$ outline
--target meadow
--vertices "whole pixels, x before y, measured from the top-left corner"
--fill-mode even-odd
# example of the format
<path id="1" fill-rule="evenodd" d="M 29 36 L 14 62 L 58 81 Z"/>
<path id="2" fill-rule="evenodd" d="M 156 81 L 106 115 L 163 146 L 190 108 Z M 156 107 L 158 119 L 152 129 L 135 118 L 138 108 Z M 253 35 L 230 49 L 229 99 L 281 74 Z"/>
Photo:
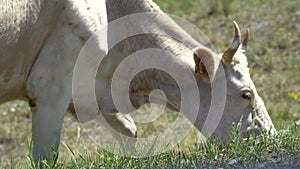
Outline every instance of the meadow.
<path id="1" fill-rule="evenodd" d="M 199 28 L 210 40 L 219 53 L 225 50 L 232 40 L 233 33 L 232 20 L 238 21 L 243 35 L 246 28 L 250 28 L 251 36 L 247 51 L 248 60 L 252 78 L 260 95 L 263 99 L 270 115 L 278 131 L 278 135 L 272 139 L 265 135 L 244 139 L 238 139 L 238 125 L 233 125 L 233 139 L 228 145 L 216 144 L 213 140 L 200 145 L 198 141 L 199 132 L 195 129 L 176 147 L 172 150 L 159 155 L 141 159 L 121 157 L 101 149 L 89 139 L 78 122 L 68 113 L 65 118 L 60 149 L 60 155 L 55 168 L 300 168 L 300 52 L 300 9 L 299 2 L 290 0 L 285 1 L 275 0 L 255 0 L 251 1 L 241 0 L 225 0 L 221 1 L 215 0 L 156 0 L 162 10 L 169 14 L 175 15 L 188 20 Z M 34 168 L 31 158 L 31 114 L 27 103 L 20 101 L 14 101 L 0 105 L 0 168 Z M 154 122 L 147 124 L 138 124 L 138 135 L 142 137 L 148 136 L 165 128 L 175 119 L 178 113 L 168 113 Z"/>

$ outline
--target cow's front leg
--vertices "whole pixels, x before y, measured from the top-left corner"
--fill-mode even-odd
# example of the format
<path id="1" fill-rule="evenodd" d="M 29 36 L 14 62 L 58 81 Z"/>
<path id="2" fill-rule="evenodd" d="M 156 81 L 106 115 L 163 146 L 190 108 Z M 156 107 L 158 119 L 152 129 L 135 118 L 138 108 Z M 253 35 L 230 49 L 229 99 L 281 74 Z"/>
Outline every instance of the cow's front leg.
<path id="1" fill-rule="evenodd" d="M 115 113 L 109 112 L 101 112 L 103 116 L 103 119 L 101 116 L 100 120 L 102 121 L 97 121 L 101 124 L 103 124 L 106 129 L 114 130 L 116 131 L 110 131 L 112 132 L 112 136 L 122 145 L 124 144 L 128 144 L 131 150 L 135 150 L 135 145 L 136 141 L 135 138 L 137 138 L 137 128 L 135 123 L 131 116 L 128 114 L 124 114 L 119 112 Z M 71 103 L 68 110 L 77 120 L 79 120 L 75 110 L 74 105 L 75 104 Z M 133 138 L 128 141 L 126 141 L 126 137 Z M 85 123 L 86 121 L 82 121 L 80 122 Z M 91 120 L 93 119 L 90 119 L 87 121 Z M 81 115 L 84 116 L 84 115 L 85 114 Z M 101 120 L 106 120 L 104 121 Z"/>
<path id="2" fill-rule="evenodd" d="M 58 148 L 60 141 L 60 135 L 64 116 L 70 100 L 70 95 L 67 91 L 67 87 L 62 84 L 53 84 L 53 87 L 46 87 L 42 90 L 37 92 L 36 97 L 31 100 L 30 104 L 32 112 L 32 134 L 33 148 L 32 152 L 33 158 L 35 162 L 40 162 L 41 160 L 45 160 L 48 162 L 54 163 L 57 157 L 58 153 Z"/>
<path id="3" fill-rule="evenodd" d="M 118 140 L 122 147 L 123 146 L 128 145 L 128 150 L 133 151 L 135 151 L 135 146 L 136 142 L 135 138 L 137 138 L 137 129 L 134 121 L 130 115 L 129 114 L 115 113 L 105 113 L 103 112 L 102 114 L 108 124 L 112 128 L 117 131 L 115 132 L 113 132 L 113 137 Z M 131 139 L 126 139 L 126 137 L 131 137 Z"/>
<path id="4" fill-rule="evenodd" d="M 27 80 L 26 87 L 27 96 L 30 101 L 31 108 L 33 113 L 32 124 L 33 157 L 35 162 L 42 160 L 46 160 L 49 162 L 52 150 L 57 151 L 60 139 L 60 135 L 64 116 L 70 102 L 72 94 L 72 73 L 75 62 L 77 56 L 76 49 L 80 49 L 75 40 L 72 44 L 75 49 L 73 50 L 66 48 L 66 45 L 61 43 L 59 37 L 65 37 L 69 34 L 67 32 L 63 35 L 59 34 L 55 36 L 50 37 L 41 50 L 38 57 L 33 66 Z"/>

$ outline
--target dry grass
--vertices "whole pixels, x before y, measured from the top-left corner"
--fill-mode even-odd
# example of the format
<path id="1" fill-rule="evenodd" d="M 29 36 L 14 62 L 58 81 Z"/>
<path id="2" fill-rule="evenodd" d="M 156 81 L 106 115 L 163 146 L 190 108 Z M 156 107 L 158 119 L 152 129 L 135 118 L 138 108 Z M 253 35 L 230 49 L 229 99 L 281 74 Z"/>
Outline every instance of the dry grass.
<path id="1" fill-rule="evenodd" d="M 299 54 L 300 44 L 300 11 L 298 1 L 286 1 L 274 0 L 262 1 L 258 0 L 252 1 L 228 1 L 226 6 L 220 4 L 216 5 L 217 1 L 191 0 L 184 1 L 180 0 L 164 0 L 158 2 L 163 10 L 167 12 L 187 19 L 195 24 L 209 37 L 211 41 L 220 52 L 226 48 L 230 43 L 233 35 L 232 20 L 236 20 L 244 31 L 245 27 L 249 27 L 251 32 L 251 40 L 247 53 L 253 79 L 257 87 L 258 91 L 262 97 L 277 129 L 291 134 L 286 137 L 277 138 L 280 151 L 276 149 L 276 157 L 282 157 L 270 165 L 280 161 L 295 157 L 295 154 L 289 153 L 299 148 L 300 141 L 296 144 L 300 134 L 290 133 L 300 129 L 292 126 L 300 126 L 300 104 L 294 98 L 289 96 L 289 93 L 295 93 L 300 91 L 300 58 Z M 30 161 L 28 159 L 31 134 L 31 115 L 26 103 L 18 101 L 14 101 L 0 106 L 1 123 L 0 128 L 0 167 L 9 168 L 30 167 Z M 83 160 L 77 163 L 87 167 L 93 163 L 101 163 L 109 164 L 109 158 L 113 162 L 121 158 L 105 153 L 99 155 L 98 146 L 91 141 L 84 133 L 81 126 L 68 114 L 65 119 L 60 150 L 59 166 L 63 168 L 76 168 L 75 164 L 70 162 L 77 160 L 83 154 Z M 141 135 L 150 135 L 160 130 L 168 125 L 167 121 L 172 121 L 176 114 L 162 116 L 159 121 L 145 125 L 140 124 L 138 132 Z M 247 153 L 246 150 L 235 149 L 231 148 L 218 152 L 202 152 L 205 150 L 195 150 L 196 154 L 201 153 L 208 155 L 214 155 L 218 154 L 215 161 L 216 166 L 224 166 L 221 159 L 220 155 L 226 156 L 228 161 L 232 160 L 231 154 L 240 153 Z M 162 159 L 166 160 L 171 168 L 172 161 L 180 160 L 181 155 L 177 153 L 178 158 L 171 157 L 173 152 L 168 153 L 153 159 L 159 164 L 163 163 Z M 194 145 L 198 136 L 198 132 L 194 130 L 182 143 L 183 147 Z M 214 160 L 211 156 L 204 157 L 200 157 L 192 153 L 189 161 L 196 160 L 192 157 L 207 159 L 207 164 L 214 165 Z M 143 165 L 131 159 L 123 161 L 120 161 L 120 165 L 124 163 L 132 163 L 131 167 Z M 251 157 L 245 155 L 245 159 Z M 193 167 L 186 162 L 187 166 Z M 152 162 L 148 167 L 154 165 Z M 293 135 L 296 135 L 293 142 Z M 178 165 L 172 165 L 180 167 L 179 162 Z M 269 164 L 263 162 L 260 164 Z M 190 158 L 184 157 L 185 160 Z M 74 155 L 70 150 L 74 151 Z M 290 142 L 285 143 L 286 140 Z"/>

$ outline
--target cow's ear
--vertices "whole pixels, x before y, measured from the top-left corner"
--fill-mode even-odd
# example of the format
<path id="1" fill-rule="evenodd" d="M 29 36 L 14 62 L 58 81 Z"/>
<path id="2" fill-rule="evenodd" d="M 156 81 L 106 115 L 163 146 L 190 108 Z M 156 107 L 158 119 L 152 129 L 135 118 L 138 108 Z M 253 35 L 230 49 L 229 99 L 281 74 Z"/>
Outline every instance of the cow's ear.
<path id="1" fill-rule="evenodd" d="M 212 51 L 207 48 L 203 47 L 199 47 L 201 48 L 196 48 L 194 51 L 195 70 L 195 73 L 200 75 L 205 81 L 209 83 L 211 78 L 212 80 L 215 74 L 216 67 L 215 66 L 215 57 Z"/>

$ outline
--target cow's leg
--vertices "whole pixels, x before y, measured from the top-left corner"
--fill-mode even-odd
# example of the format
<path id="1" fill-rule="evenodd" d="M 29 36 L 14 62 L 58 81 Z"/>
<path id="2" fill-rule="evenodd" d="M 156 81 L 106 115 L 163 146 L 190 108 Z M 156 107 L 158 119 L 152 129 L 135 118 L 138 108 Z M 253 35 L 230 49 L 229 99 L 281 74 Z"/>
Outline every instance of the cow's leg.
<path id="1" fill-rule="evenodd" d="M 32 134 L 33 148 L 32 153 L 34 161 L 37 162 L 43 160 L 50 162 L 55 162 L 58 154 L 58 148 L 60 141 L 60 135 L 63 121 L 69 100 L 69 98 L 64 94 L 51 94 L 57 92 L 56 89 L 51 89 L 47 88 L 47 90 L 37 95 L 36 99 L 31 101 L 30 104 L 32 112 Z"/>
<path id="2" fill-rule="evenodd" d="M 137 129 L 134 121 L 130 115 L 126 115 L 121 113 L 113 113 L 103 112 L 102 114 L 104 118 L 106 121 L 106 123 L 103 123 L 110 126 L 105 126 L 107 129 L 111 128 L 117 131 L 115 133 L 114 131 L 113 137 L 119 141 L 121 143 L 119 144 L 124 144 L 124 139 L 122 139 L 122 135 L 134 138 L 138 137 L 137 136 Z M 74 107 L 73 102 L 68 109 L 73 116 L 77 119 L 77 116 Z M 129 144 L 130 148 L 134 149 L 135 147 L 135 141 L 130 141 L 132 142 L 126 142 Z"/>
<path id="3" fill-rule="evenodd" d="M 58 102 L 48 103 L 48 106 L 45 106 L 46 103 L 42 103 L 38 101 L 35 106 L 31 106 L 32 114 L 33 112 L 32 119 L 32 134 L 33 148 L 32 153 L 34 161 L 37 162 L 43 160 L 52 161 L 54 162 L 57 157 L 57 153 L 58 147 L 60 140 L 60 135 L 63 121 L 64 113 L 64 106 Z"/>
<path id="4" fill-rule="evenodd" d="M 136 138 L 137 136 L 137 129 L 135 124 L 134 121 L 130 115 L 126 115 L 121 113 L 103 113 L 102 112 L 103 116 L 110 127 L 117 131 L 112 135 L 119 141 L 119 143 L 122 145 L 128 145 L 128 149 L 132 150 L 133 152 L 135 149 L 135 143 L 136 143 L 135 139 L 126 139 L 126 137 L 123 137 L 123 135 L 129 137 Z"/>
<path id="5" fill-rule="evenodd" d="M 72 37 L 69 31 L 63 29 L 61 30 L 51 36 L 44 45 L 39 54 L 32 68 L 27 80 L 26 87 L 26 91 L 29 99 L 33 115 L 32 120 L 32 134 L 33 148 L 32 152 L 34 161 L 37 162 L 41 160 L 46 160 L 49 162 L 51 156 L 51 152 L 57 152 L 60 140 L 60 135 L 64 116 L 70 102 L 72 94 L 72 73 L 78 52 L 80 50 L 81 44 L 80 40 Z M 74 49 L 68 48 L 67 41 L 61 40 L 61 37 L 69 38 L 74 41 L 70 44 L 74 45 Z"/>

